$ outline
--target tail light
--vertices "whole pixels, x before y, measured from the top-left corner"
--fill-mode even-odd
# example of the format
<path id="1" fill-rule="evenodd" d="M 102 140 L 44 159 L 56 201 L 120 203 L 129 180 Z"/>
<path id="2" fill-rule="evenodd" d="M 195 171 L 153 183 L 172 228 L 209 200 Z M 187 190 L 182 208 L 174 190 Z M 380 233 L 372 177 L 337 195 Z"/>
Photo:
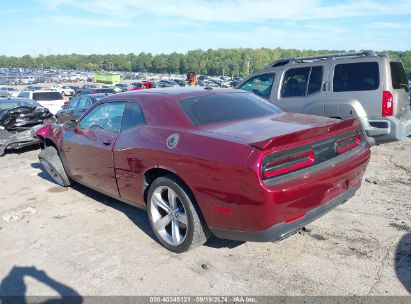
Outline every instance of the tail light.
<path id="1" fill-rule="evenodd" d="M 270 155 L 263 160 L 262 171 L 263 177 L 264 179 L 277 176 L 310 166 L 314 163 L 314 151 L 307 151 L 305 152 L 291 155 L 287 155 L 276 157 L 274 153 L 274 155 Z"/>
<path id="2" fill-rule="evenodd" d="M 382 116 L 392 116 L 393 114 L 393 95 L 388 91 L 383 91 L 382 102 Z"/>
<path id="3" fill-rule="evenodd" d="M 92 91 L 92 94 L 96 94 L 97 92 L 96 88 L 95 90 L 94 88 Z"/>
<path id="4" fill-rule="evenodd" d="M 361 141 L 361 137 L 360 134 L 356 134 L 352 136 L 338 141 L 336 143 L 336 150 L 338 154 L 341 154 L 347 151 L 352 149 L 357 146 L 360 145 Z"/>

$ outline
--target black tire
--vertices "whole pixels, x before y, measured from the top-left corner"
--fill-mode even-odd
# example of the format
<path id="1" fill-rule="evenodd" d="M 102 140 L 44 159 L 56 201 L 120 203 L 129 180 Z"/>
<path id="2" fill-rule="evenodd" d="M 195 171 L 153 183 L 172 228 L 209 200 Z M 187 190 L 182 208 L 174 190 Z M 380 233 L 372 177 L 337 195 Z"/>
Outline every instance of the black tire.
<path id="1" fill-rule="evenodd" d="M 211 235 L 207 227 L 197 204 L 190 190 L 177 178 L 174 176 L 171 175 L 157 178 L 150 186 L 147 198 L 147 208 L 150 224 L 159 242 L 165 247 L 171 251 L 178 253 L 184 252 L 192 249 L 205 243 L 210 235 Z M 152 200 L 154 192 L 163 187 L 167 187 L 173 190 L 177 196 L 177 200 L 184 208 L 187 221 L 187 225 L 185 227 L 185 237 L 181 244 L 175 245 L 171 244 L 165 240 L 165 239 L 154 225 L 152 208 L 156 208 Z"/>
<path id="2" fill-rule="evenodd" d="M 70 179 L 66 173 L 58 153 L 54 147 L 49 146 L 40 152 L 38 156 L 40 162 L 47 173 L 52 177 L 55 182 L 61 186 L 66 187 L 70 186 Z"/>

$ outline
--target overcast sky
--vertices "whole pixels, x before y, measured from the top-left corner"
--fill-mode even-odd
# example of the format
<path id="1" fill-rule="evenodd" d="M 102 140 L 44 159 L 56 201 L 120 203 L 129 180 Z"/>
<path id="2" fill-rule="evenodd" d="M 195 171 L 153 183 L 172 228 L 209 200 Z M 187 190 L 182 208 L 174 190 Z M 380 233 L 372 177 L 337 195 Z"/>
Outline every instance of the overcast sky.
<path id="1" fill-rule="evenodd" d="M 198 48 L 205 49 L 214 48 L 277 48 L 357 50 L 363 49 L 386 50 L 411 50 L 411 0 L 384 1 L 376 0 L 343 1 L 301 0 L 286 1 L 272 0 L 210 0 L 206 1 L 194 0 L 189 1 L 181 0 L 22 0 L 2 0 L 0 14 L 0 54 L 20 56 L 27 54 L 34 56 L 40 55 L 77 53 L 82 54 L 130 53 L 149 52 L 156 54 L 160 53 L 183 52 Z"/>

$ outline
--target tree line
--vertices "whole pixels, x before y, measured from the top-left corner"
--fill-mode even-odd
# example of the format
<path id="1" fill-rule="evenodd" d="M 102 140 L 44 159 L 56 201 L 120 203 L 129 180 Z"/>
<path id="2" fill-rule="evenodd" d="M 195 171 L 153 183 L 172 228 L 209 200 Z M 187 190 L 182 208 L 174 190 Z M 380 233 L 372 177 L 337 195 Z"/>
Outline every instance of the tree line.
<path id="1" fill-rule="evenodd" d="M 212 49 L 204 50 L 198 49 L 189 51 L 185 54 L 174 52 L 170 54 L 154 54 L 142 52 L 138 54 L 101 54 L 83 55 L 79 54 L 57 55 L 41 55 L 34 57 L 27 54 L 21 57 L 9 56 L 0 56 L 0 67 L 59 69 L 88 70 L 92 71 L 107 70 L 152 73 L 184 74 L 190 71 L 194 71 L 199 74 L 212 75 L 245 76 L 261 68 L 275 60 L 283 58 L 320 55 L 329 53 L 344 52 L 340 50 L 304 50 L 275 48 L 275 49 L 262 48 L 258 49 L 244 48 L 234 49 Z M 385 51 L 391 57 L 399 58 L 403 61 L 409 78 L 411 79 L 411 51 Z"/>

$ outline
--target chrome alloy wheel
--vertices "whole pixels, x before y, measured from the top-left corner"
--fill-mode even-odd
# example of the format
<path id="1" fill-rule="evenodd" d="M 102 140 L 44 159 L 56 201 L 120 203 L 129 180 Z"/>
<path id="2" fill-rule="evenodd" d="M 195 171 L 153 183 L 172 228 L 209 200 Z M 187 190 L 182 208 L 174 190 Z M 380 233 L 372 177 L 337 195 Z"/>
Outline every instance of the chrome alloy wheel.
<path id="1" fill-rule="evenodd" d="M 150 213 L 153 223 L 153 227 L 161 238 L 167 243 L 173 246 L 178 246 L 185 240 L 188 228 L 188 220 L 186 212 L 181 200 L 173 189 L 166 186 L 160 186 L 155 189 L 151 198 L 151 204 Z"/>

